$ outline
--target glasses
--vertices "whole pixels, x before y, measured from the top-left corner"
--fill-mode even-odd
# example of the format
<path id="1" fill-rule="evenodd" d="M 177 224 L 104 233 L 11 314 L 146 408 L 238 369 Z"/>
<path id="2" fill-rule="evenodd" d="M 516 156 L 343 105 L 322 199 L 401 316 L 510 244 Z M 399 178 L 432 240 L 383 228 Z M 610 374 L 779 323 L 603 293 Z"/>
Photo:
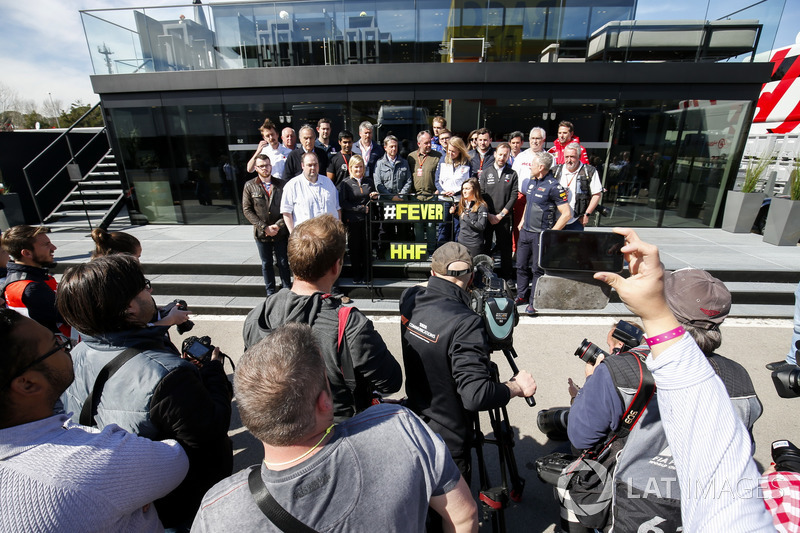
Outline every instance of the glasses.
<path id="1" fill-rule="evenodd" d="M 49 357 L 62 350 L 66 353 L 69 354 L 72 348 L 72 342 L 70 339 L 66 339 L 63 343 L 57 344 L 53 349 L 38 357 L 15 374 L 5 385 L 5 387 L 9 387 L 13 381 L 35 366 L 42 362 Z"/>
<path id="2" fill-rule="evenodd" d="M 452 137 L 447 136 L 449 137 L 443 137 L 441 136 L 439 137 L 440 141 L 450 141 L 448 140 Z"/>
<path id="3" fill-rule="evenodd" d="M 476 142 L 477 141 L 477 137 L 472 137 L 474 138 L 470 138 L 471 143 L 472 142 Z"/>

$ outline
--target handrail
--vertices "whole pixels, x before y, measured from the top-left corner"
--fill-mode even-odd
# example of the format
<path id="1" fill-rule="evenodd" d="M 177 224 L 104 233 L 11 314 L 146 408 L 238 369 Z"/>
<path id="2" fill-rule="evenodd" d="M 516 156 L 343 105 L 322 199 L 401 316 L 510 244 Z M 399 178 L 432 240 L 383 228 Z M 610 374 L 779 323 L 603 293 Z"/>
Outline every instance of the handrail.
<path id="1" fill-rule="evenodd" d="M 63 132 L 23 168 L 23 174 L 35 208 L 40 223 L 44 222 L 38 199 L 38 195 L 60 175 L 67 166 L 75 161 L 76 156 L 80 155 L 87 146 L 95 140 L 100 133 L 105 133 L 106 129 L 105 127 L 99 132 L 94 135 L 76 154 L 73 150 L 68 134 L 73 130 L 90 114 L 102 104 L 98 102 L 69 127 Z M 34 193 L 29 174 L 27 170 L 59 142 L 63 139 L 67 140 L 66 141 L 69 153 L 69 160 L 58 171 L 54 173 L 38 191 Z"/>
<path id="2" fill-rule="evenodd" d="M 23 172 L 36 161 L 40 157 L 63 137 L 71 131 L 85 118 L 93 111 L 102 104 L 99 102 L 83 115 L 72 125 L 60 135 L 52 142 L 37 156 L 23 168 Z M 70 149 L 70 154 L 72 155 L 71 147 Z M 74 156 L 71 158 L 74 159 Z"/>

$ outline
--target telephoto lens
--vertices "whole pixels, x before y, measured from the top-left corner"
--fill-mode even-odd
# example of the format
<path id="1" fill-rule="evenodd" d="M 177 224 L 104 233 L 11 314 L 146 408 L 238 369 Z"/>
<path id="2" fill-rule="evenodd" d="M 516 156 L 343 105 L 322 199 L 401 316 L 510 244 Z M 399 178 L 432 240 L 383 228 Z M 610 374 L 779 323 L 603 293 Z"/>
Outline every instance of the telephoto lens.
<path id="1" fill-rule="evenodd" d="M 557 407 L 539 411 L 537 418 L 537 424 L 540 431 L 546 435 L 549 439 L 559 441 L 568 441 L 567 427 L 570 407 Z"/>
<path id="2" fill-rule="evenodd" d="M 771 376 L 778 395 L 782 398 L 796 398 L 800 396 L 800 367 L 794 366 L 784 370 L 773 372 Z"/>
<path id="3" fill-rule="evenodd" d="M 607 357 L 609 354 L 604 351 L 596 345 L 588 341 L 588 339 L 584 339 L 579 348 L 573 353 L 588 364 L 594 365 L 598 356 L 603 355 Z"/>

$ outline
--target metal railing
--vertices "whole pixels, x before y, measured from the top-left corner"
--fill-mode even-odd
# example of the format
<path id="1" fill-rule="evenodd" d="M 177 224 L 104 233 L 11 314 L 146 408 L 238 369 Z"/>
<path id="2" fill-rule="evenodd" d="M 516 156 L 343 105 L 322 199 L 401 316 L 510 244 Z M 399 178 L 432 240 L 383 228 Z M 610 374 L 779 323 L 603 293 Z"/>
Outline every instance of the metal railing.
<path id="1" fill-rule="evenodd" d="M 51 207 L 45 209 L 48 215 L 72 190 L 71 183 L 82 181 L 97 161 L 83 161 L 97 145 L 98 138 L 102 140 L 101 150 L 103 154 L 108 152 L 110 146 L 105 126 L 97 132 L 76 151 L 69 134 L 80 125 L 80 123 L 102 104 L 97 103 L 51 143 L 22 169 L 40 223 L 44 223 L 42 204 L 42 198 L 58 198 L 55 202 L 51 201 L 46 203 Z M 47 162 L 47 168 L 52 169 L 54 165 L 57 169 L 45 180 L 33 180 L 39 176 L 33 174 L 42 166 L 42 162 Z M 85 172 L 81 171 L 82 162 L 89 169 Z M 60 195 L 59 190 L 65 193 Z"/>

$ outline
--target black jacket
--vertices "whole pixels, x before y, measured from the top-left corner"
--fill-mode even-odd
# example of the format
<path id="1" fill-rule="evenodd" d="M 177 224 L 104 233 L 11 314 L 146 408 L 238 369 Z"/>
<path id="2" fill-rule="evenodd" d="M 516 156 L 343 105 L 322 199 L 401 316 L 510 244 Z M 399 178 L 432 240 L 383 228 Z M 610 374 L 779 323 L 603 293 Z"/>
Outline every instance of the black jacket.
<path id="1" fill-rule="evenodd" d="M 9 262 L 7 266 L 7 274 L 4 287 L 0 288 L 0 293 L 6 301 L 6 306 L 24 313 L 27 311 L 29 317 L 56 333 L 66 334 L 60 326 L 65 322 L 57 311 L 55 301 L 55 281 L 49 274 L 47 269 L 30 266 L 13 262 Z M 30 281 L 25 287 L 21 295 L 21 299 L 6 293 L 6 289 L 14 283 L 25 280 Z"/>
<path id="2" fill-rule="evenodd" d="M 306 152 L 299 144 L 296 149 L 291 152 L 287 157 L 282 176 L 283 179 L 287 182 L 303 172 L 302 167 L 302 157 Z M 325 175 L 328 164 L 328 157 L 326 151 L 322 148 L 315 146 L 313 151 L 317 156 L 319 165 L 318 170 L 318 174 Z"/>
<path id="3" fill-rule="evenodd" d="M 471 170 L 470 177 L 478 177 L 481 170 L 485 171 L 494 165 L 494 148 L 490 146 L 489 149 L 484 157 L 482 164 L 480 154 L 477 150 L 471 150 L 467 153 L 471 158 L 470 162 Z"/>
<path id="4" fill-rule="evenodd" d="M 516 172 L 509 165 L 504 166 L 499 173 L 493 161 L 491 165 L 488 169 L 484 164 L 484 171 L 479 179 L 482 197 L 487 203 L 489 213 L 496 215 L 504 209 L 509 213 L 502 221 L 508 223 L 512 220 L 511 214 L 518 195 L 518 177 Z"/>
<path id="5" fill-rule="evenodd" d="M 370 201 L 370 193 L 376 191 L 371 179 L 366 177 L 362 178 L 360 186 L 356 179 L 352 177 L 346 177 L 338 186 L 340 206 L 342 210 L 342 216 L 345 223 L 366 221 L 367 215 L 367 208 Z"/>
<path id="6" fill-rule="evenodd" d="M 383 393 L 393 393 L 398 391 L 402 384 L 402 370 L 369 319 L 356 309 L 351 312 L 345 327 L 345 338 L 352 360 L 356 381 L 355 390 L 351 391 L 345 381 L 337 355 L 338 313 L 341 302 L 338 298 L 326 297 L 320 292 L 309 295 L 299 295 L 284 288 L 254 308 L 248 315 L 244 323 L 243 336 L 246 350 L 270 334 L 271 330 L 289 322 L 298 322 L 310 325 L 315 336 L 320 345 L 333 395 L 335 420 L 341 421 L 370 406 L 374 389 Z"/>
<path id="7" fill-rule="evenodd" d="M 271 185 L 269 198 L 267 195 L 259 177 L 254 178 L 246 183 L 243 190 L 242 203 L 244 215 L 253 226 L 254 232 L 254 238 L 260 241 L 279 241 L 288 239 L 289 233 L 280 210 L 284 181 L 273 176 L 270 180 Z M 280 229 L 276 236 L 267 236 L 264 231 L 269 225 L 277 224 Z"/>
<path id="8" fill-rule="evenodd" d="M 400 299 L 401 321 L 401 337 L 406 378 L 407 406 L 423 418 L 434 431 L 440 434 L 453 454 L 459 454 L 469 449 L 472 441 L 472 425 L 476 411 L 485 410 L 506 405 L 511 397 L 508 387 L 492 379 L 490 372 L 489 350 L 483 320 L 469 307 L 469 294 L 453 283 L 438 277 L 430 277 L 427 287 L 415 286 L 406 290 Z"/>

